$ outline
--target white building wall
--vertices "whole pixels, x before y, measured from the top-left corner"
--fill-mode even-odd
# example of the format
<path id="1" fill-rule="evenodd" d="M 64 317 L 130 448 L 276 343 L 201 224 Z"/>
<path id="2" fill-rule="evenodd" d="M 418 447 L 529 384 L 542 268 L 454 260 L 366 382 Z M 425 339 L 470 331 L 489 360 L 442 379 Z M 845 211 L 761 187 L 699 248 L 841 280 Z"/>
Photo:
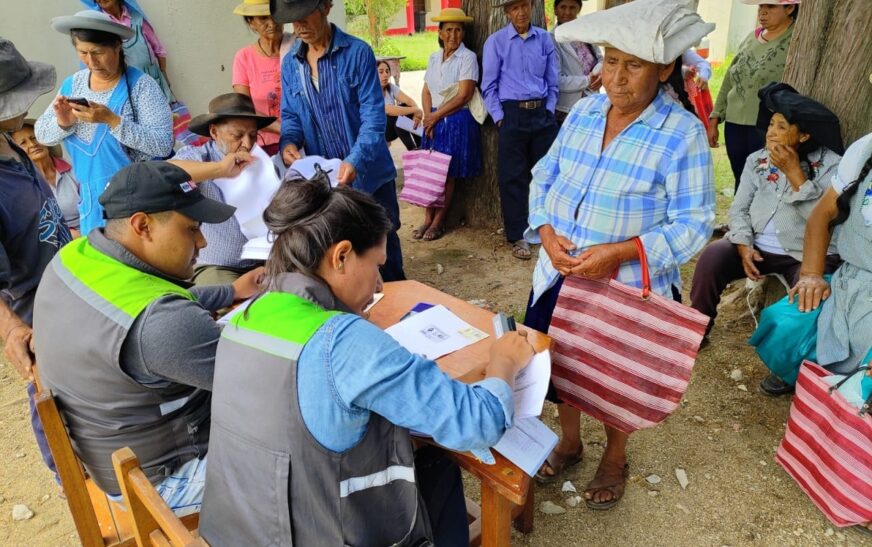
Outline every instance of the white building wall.
<path id="1" fill-rule="evenodd" d="M 233 58 L 238 49 L 255 41 L 255 35 L 247 28 L 242 17 L 231 12 L 242 0 L 138 0 L 168 52 L 168 71 L 172 87 L 176 95 L 188 105 L 193 115 L 205 112 L 210 98 L 231 91 L 231 74 Z M 58 69 L 58 87 L 64 78 L 79 69 L 79 62 L 68 37 L 51 29 L 49 22 L 55 16 L 72 14 L 84 8 L 77 0 L 26 0 L 22 2 L 0 0 L 3 7 L 0 17 L 0 36 L 11 40 L 26 58 L 51 63 Z M 345 23 L 344 4 L 342 0 L 335 0 L 330 16 L 332 21 L 344 29 Z M 31 110 L 32 117 L 41 114 L 49 104 L 53 95 L 40 97 Z"/>

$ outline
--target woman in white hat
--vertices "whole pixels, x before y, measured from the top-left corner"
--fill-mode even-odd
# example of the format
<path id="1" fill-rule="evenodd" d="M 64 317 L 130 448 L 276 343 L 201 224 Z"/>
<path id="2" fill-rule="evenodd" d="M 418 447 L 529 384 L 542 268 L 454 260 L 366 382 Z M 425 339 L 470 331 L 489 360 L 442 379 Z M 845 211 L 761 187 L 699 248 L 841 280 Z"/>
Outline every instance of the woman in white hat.
<path id="1" fill-rule="evenodd" d="M 279 148 L 281 104 L 281 60 L 294 43 L 294 35 L 284 32 L 284 25 L 277 22 L 270 14 L 269 0 L 244 0 L 232 12 L 242 16 L 250 30 L 258 35 L 257 41 L 238 50 L 234 58 L 232 72 L 232 91 L 252 97 L 258 115 L 276 117 L 276 122 L 258 131 L 258 144 L 271 156 L 275 155 Z"/>
<path id="2" fill-rule="evenodd" d="M 199 144 L 202 138 L 187 130 L 191 116 L 187 105 L 178 99 L 171 90 L 167 64 L 168 53 L 145 14 L 136 0 L 79 0 L 88 8 L 106 14 L 112 21 L 131 28 L 134 32 L 132 37 L 124 41 L 125 63 L 139 69 L 154 79 L 159 85 L 172 109 L 173 117 L 174 136 L 180 146 Z"/>
<path id="3" fill-rule="evenodd" d="M 173 141 L 172 113 L 160 86 L 138 69 L 127 65 L 121 43 L 134 35 L 130 28 L 112 21 L 105 14 L 88 10 L 69 16 L 56 17 L 52 21 L 52 28 L 70 36 L 84 68 L 65 79 L 55 100 L 36 122 L 36 139 L 48 146 L 63 143 L 72 164 L 76 179 L 81 183 L 79 208 L 81 234 L 86 235 L 93 229 L 104 225 L 99 197 L 112 175 L 131 162 L 167 157 L 172 153 Z"/>
<path id="4" fill-rule="evenodd" d="M 424 79 L 425 83 L 422 92 L 422 108 L 424 112 L 424 136 L 422 148 L 435 150 L 452 156 L 445 187 L 444 207 L 427 207 L 423 224 L 414 230 L 413 237 L 427 241 L 439 239 L 445 233 L 444 222 L 453 196 L 455 180 L 475 177 L 481 172 L 481 149 L 479 125 L 469 109 L 470 101 L 474 98 L 479 75 L 477 56 L 463 45 L 465 26 L 474 20 L 460 8 L 445 8 L 432 21 L 439 23 L 439 39 L 440 49 L 430 56 Z"/>
<path id="5" fill-rule="evenodd" d="M 596 94 L 574 104 L 549 152 L 534 166 L 530 191 L 529 227 L 525 234 L 529 242 L 541 244 L 524 324 L 546 333 L 565 277 L 572 276 L 604 280 L 616 273 L 616 279 L 627 285 L 641 287 L 643 275 L 634 239 L 640 239 L 647 257 L 652 292 L 679 300 L 681 283 L 680 266 L 690 261 L 709 239 L 715 214 L 715 198 L 712 159 L 703 126 L 691 111 L 670 96 L 665 86 L 672 74 L 681 82 L 680 69 L 676 70 L 675 61 L 691 46 L 715 28 L 703 22 L 695 12 L 693 0 L 638 0 L 557 26 L 555 34 L 558 41 L 578 41 L 604 46 L 602 78 L 606 94 Z M 623 495 L 629 471 L 626 451 L 629 435 L 606 424 L 607 443 L 597 471 L 583 493 L 587 507 L 601 511 L 615 506 Z M 581 462 L 583 450 L 579 410 L 564 403 L 559 406 L 562 438 L 535 478 L 540 482 L 552 482 L 569 467 Z M 556 392 L 552 390 L 548 398 L 561 404 Z M 625 409 L 627 401 L 611 403 Z"/>
<path id="6" fill-rule="evenodd" d="M 748 156 L 764 147 L 764 133 L 756 127 L 759 103 L 757 91 L 768 83 L 781 80 L 784 70 L 786 58 L 801 0 L 742 0 L 743 4 L 758 5 L 758 18 L 760 26 L 743 41 L 726 73 L 709 119 L 708 137 L 711 147 L 718 147 L 719 134 L 718 125 L 724 123 L 724 134 L 727 151 L 735 181 L 735 188 L 738 188 L 745 162 Z"/>

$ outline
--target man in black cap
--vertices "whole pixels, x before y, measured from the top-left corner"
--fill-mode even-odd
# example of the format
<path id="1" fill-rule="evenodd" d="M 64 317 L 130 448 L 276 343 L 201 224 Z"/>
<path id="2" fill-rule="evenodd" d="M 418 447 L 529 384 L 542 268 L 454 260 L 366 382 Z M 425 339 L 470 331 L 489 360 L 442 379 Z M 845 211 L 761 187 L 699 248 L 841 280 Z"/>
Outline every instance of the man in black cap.
<path id="1" fill-rule="evenodd" d="M 53 392 L 59 404 L 76 451 L 92 479 L 110 496 L 121 493 L 111 465 L 111 452 L 129 445 L 137 454 L 148 477 L 173 510 L 183 513 L 198 509 L 202 494 L 209 433 L 210 399 L 215 353 L 220 332 L 210 313 L 256 293 L 258 271 L 249 272 L 231 285 L 192 288 L 185 280 L 191 277 L 198 253 L 206 243 L 200 231 L 201 223 L 221 223 L 234 214 L 234 207 L 204 197 L 194 183 L 209 178 L 236 176 L 251 160 L 246 153 L 232 153 L 219 162 L 145 162 L 129 165 L 114 175 L 100 199 L 107 225 L 69 244 L 58 253 L 46 269 L 35 299 L 34 335 L 42 385 Z"/>

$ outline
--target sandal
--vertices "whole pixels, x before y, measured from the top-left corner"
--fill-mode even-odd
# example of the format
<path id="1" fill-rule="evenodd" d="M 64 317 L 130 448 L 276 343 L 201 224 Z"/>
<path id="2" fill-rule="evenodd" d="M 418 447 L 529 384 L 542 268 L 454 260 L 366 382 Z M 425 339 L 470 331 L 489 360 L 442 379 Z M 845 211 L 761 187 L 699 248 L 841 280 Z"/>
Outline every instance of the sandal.
<path id="1" fill-rule="evenodd" d="M 524 240 L 518 240 L 511 243 L 512 247 L 512 256 L 518 259 L 523 260 L 530 260 L 532 256 L 531 250 L 530 246 L 528 242 Z"/>
<path id="2" fill-rule="evenodd" d="M 412 230 L 412 238 L 417 240 L 422 239 L 426 232 L 429 228 L 429 224 L 423 224 L 416 228 Z"/>
<path id="3" fill-rule="evenodd" d="M 584 447 L 582 447 L 577 454 L 564 454 L 557 451 L 556 449 L 551 451 L 545 462 L 551 469 L 554 474 L 548 474 L 543 472 L 544 464 L 535 475 L 534 478 L 538 484 L 549 484 L 555 482 L 565 471 L 581 462 L 583 458 Z"/>
<path id="4" fill-rule="evenodd" d="M 432 241 L 440 239 L 445 233 L 445 229 L 442 227 L 432 227 L 427 228 L 423 235 L 421 239 L 425 241 Z"/>
<path id="5" fill-rule="evenodd" d="M 615 506 L 623 496 L 629 474 L 629 465 L 625 464 L 619 473 L 602 471 L 602 462 L 596 474 L 585 490 L 585 503 L 588 508 L 594 510 L 606 510 Z M 610 492 L 614 498 L 601 502 L 597 502 L 593 500 L 593 496 L 598 492 L 605 490 Z M 589 492 L 591 497 L 587 498 Z"/>

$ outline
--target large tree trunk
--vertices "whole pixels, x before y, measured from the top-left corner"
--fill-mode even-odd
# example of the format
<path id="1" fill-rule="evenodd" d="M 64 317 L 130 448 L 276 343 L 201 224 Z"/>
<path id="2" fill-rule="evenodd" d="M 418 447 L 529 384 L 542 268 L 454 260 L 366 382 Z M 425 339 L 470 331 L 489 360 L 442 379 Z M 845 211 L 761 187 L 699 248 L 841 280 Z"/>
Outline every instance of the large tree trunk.
<path id="1" fill-rule="evenodd" d="M 462 220 L 471 225 L 480 226 L 502 226 L 499 192 L 496 179 L 497 165 L 497 132 L 492 120 L 488 118 L 487 122 L 481 127 L 483 172 L 480 177 L 460 182 L 457 186 L 449 220 L 452 224 Z M 463 0 L 463 9 L 475 20 L 465 40 L 467 47 L 477 53 L 481 63 L 484 44 L 490 35 L 508 23 L 502 8 L 492 8 L 494 0 Z M 545 24 L 544 2 L 533 1 L 533 24 L 544 28 Z"/>
<path id="2" fill-rule="evenodd" d="M 846 146 L 858 138 L 872 131 L 872 83 L 869 79 L 872 65 L 872 0 L 805 0 L 802 5 L 788 54 L 783 81 L 792 85 L 800 92 L 810 96 L 823 103 L 839 116 Z"/>

